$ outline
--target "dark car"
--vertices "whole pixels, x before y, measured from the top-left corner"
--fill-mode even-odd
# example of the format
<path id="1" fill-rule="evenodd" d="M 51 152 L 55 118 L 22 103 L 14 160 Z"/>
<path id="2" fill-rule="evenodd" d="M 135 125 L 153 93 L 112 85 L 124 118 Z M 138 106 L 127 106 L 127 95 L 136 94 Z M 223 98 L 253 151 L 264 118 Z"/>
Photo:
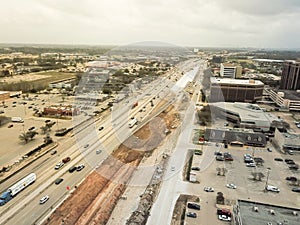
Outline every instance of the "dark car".
<path id="1" fill-rule="evenodd" d="M 72 173 L 76 170 L 77 170 L 77 167 L 75 166 L 71 166 L 73 167 L 69 168 L 69 172 Z"/>
<path id="2" fill-rule="evenodd" d="M 197 210 L 200 210 L 200 205 L 195 203 L 188 203 L 187 206 L 189 208 Z"/>
<path id="3" fill-rule="evenodd" d="M 197 214 L 193 212 L 188 212 L 187 214 L 187 218 L 188 217 L 196 218 L 197 216 Z"/>
<path id="4" fill-rule="evenodd" d="M 274 158 L 275 161 L 281 161 L 282 163 L 283 159 L 281 158 Z"/>
<path id="5" fill-rule="evenodd" d="M 297 164 L 292 164 L 294 165 L 289 165 L 289 169 L 294 170 L 298 170 L 299 169 L 299 165 Z"/>
<path id="6" fill-rule="evenodd" d="M 192 167 L 191 170 L 198 171 L 200 171 L 200 167 Z"/>
<path id="7" fill-rule="evenodd" d="M 63 178 L 59 178 L 55 180 L 55 184 L 57 185 L 61 183 L 63 180 Z"/>
<path id="8" fill-rule="evenodd" d="M 287 162 L 292 161 L 294 160 L 291 159 L 287 159 L 283 160 L 287 163 Z"/>
<path id="9" fill-rule="evenodd" d="M 13 124 L 11 124 L 7 127 L 9 128 L 13 127 Z"/>
<path id="10" fill-rule="evenodd" d="M 291 181 L 292 181 L 296 182 L 297 180 L 297 178 L 292 176 L 288 177 L 286 177 L 286 180 Z"/>
<path id="11" fill-rule="evenodd" d="M 300 194 L 300 188 L 298 187 L 292 188 L 292 191 L 295 192 L 299 192 Z"/>
<path id="12" fill-rule="evenodd" d="M 100 131 L 104 129 L 103 125 L 102 128 L 101 126 L 98 130 Z"/>
<path id="13" fill-rule="evenodd" d="M 294 164 L 296 163 L 292 160 L 288 161 L 285 162 L 290 165 Z"/>

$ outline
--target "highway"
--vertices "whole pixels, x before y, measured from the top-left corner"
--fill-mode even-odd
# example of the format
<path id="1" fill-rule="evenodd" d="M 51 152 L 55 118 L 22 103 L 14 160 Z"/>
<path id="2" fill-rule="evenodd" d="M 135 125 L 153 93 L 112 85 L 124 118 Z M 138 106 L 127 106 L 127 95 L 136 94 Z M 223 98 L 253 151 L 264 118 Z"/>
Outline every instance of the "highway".
<path id="1" fill-rule="evenodd" d="M 67 188 L 73 189 L 78 184 L 116 148 L 119 144 L 124 142 L 133 132 L 136 127 L 131 129 L 127 126 L 129 118 L 134 117 L 146 119 L 152 108 L 149 102 L 152 100 L 155 104 L 162 99 L 168 97 L 168 90 L 167 86 L 171 86 L 173 82 L 166 77 L 161 80 L 154 81 L 142 90 L 142 95 L 125 99 L 114 106 L 111 115 L 101 120 L 97 120 L 90 126 L 85 127 L 82 130 L 76 129 L 77 134 L 72 137 L 60 142 L 57 148 L 58 153 L 54 155 L 47 154 L 37 160 L 22 171 L 7 181 L 1 184 L 1 191 L 5 190 L 11 185 L 21 178 L 32 172 L 37 173 L 37 181 L 24 190 L 8 203 L 0 208 L 0 224 L 31 224 L 40 221 L 50 213 L 52 209 L 59 205 L 62 200 L 67 197 L 70 192 Z M 67 163 L 59 170 L 54 170 L 54 167 L 63 157 L 71 156 L 71 161 Z M 71 166 L 79 164 L 83 162 L 86 166 L 82 171 L 78 172 L 69 173 L 68 170 Z M 192 63 L 188 61 L 183 67 L 182 71 L 188 71 L 197 65 L 197 61 Z M 39 199 L 46 194 L 51 198 L 43 205 L 39 205 Z M 64 181 L 57 186 L 52 183 L 59 177 L 63 177 Z M 138 106 L 131 110 L 130 107 L 135 101 L 140 102 Z M 102 154 L 96 154 L 96 149 L 102 149 Z M 179 76 L 175 72 L 167 76 Z M 145 105 L 146 111 L 139 112 Z M 105 128 L 101 131 L 97 131 L 100 126 Z M 160 95 L 161 97 L 154 100 L 153 97 Z M 83 147 L 87 144 L 89 144 L 88 148 Z"/>

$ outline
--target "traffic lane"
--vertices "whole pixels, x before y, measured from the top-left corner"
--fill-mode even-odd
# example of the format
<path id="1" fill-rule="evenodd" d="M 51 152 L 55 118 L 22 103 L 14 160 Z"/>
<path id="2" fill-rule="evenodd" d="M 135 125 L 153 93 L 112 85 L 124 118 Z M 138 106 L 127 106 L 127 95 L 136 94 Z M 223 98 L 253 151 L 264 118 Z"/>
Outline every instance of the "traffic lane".
<path id="1" fill-rule="evenodd" d="M 25 208 L 23 208 L 14 216 L 12 220 L 7 223 L 12 225 L 19 224 L 32 224 L 34 221 L 41 220 L 51 212 L 51 210 L 55 208 L 66 196 L 70 194 L 70 193 L 75 187 L 77 185 L 89 174 L 91 170 L 87 164 L 84 169 L 80 171 L 75 171 L 72 173 L 67 173 L 61 176 L 64 180 L 58 185 L 53 183 L 47 188 L 34 198 L 32 200 L 29 204 L 27 204 Z M 49 200 L 43 204 L 39 204 L 39 200 L 45 195 L 49 195 Z M 81 161 L 78 163 L 85 163 L 85 161 Z"/>

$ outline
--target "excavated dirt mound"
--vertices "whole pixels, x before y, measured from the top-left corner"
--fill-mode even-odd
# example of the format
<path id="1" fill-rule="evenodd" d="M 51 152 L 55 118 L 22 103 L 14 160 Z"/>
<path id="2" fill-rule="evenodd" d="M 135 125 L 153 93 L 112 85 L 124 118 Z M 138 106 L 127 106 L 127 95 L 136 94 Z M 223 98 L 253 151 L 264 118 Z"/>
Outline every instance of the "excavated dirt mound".
<path id="1" fill-rule="evenodd" d="M 81 184 L 54 212 L 43 224 L 51 225 L 66 224 L 76 224 L 80 225 L 85 224 L 98 224 L 106 224 L 116 204 L 124 192 L 127 184 L 137 167 L 147 151 L 151 151 L 158 146 L 165 136 L 165 131 L 179 121 L 177 112 L 172 111 L 173 106 L 169 108 L 159 115 L 160 119 L 152 121 L 151 123 L 146 125 L 138 131 L 123 144 L 122 144 L 104 161 L 98 169 L 90 174 Z M 151 126 L 155 126 L 155 131 L 154 133 Z M 165 122 L 161 123 L 161 118 Z M 105 177 L 100 175 L 105 173 Z"/>

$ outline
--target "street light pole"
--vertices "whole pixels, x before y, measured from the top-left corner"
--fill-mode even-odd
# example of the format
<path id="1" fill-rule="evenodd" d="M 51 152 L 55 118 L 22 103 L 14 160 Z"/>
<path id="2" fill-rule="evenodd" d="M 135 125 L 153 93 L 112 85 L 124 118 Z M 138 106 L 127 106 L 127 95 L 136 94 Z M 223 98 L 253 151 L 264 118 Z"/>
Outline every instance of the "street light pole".
<path id="1" fill-rule="evenodd" d="M 268 185 L 268 181 L 271 168 L 268 167 L 267 170 L 267 176 L 265 188 L 266 189 Z"/>

